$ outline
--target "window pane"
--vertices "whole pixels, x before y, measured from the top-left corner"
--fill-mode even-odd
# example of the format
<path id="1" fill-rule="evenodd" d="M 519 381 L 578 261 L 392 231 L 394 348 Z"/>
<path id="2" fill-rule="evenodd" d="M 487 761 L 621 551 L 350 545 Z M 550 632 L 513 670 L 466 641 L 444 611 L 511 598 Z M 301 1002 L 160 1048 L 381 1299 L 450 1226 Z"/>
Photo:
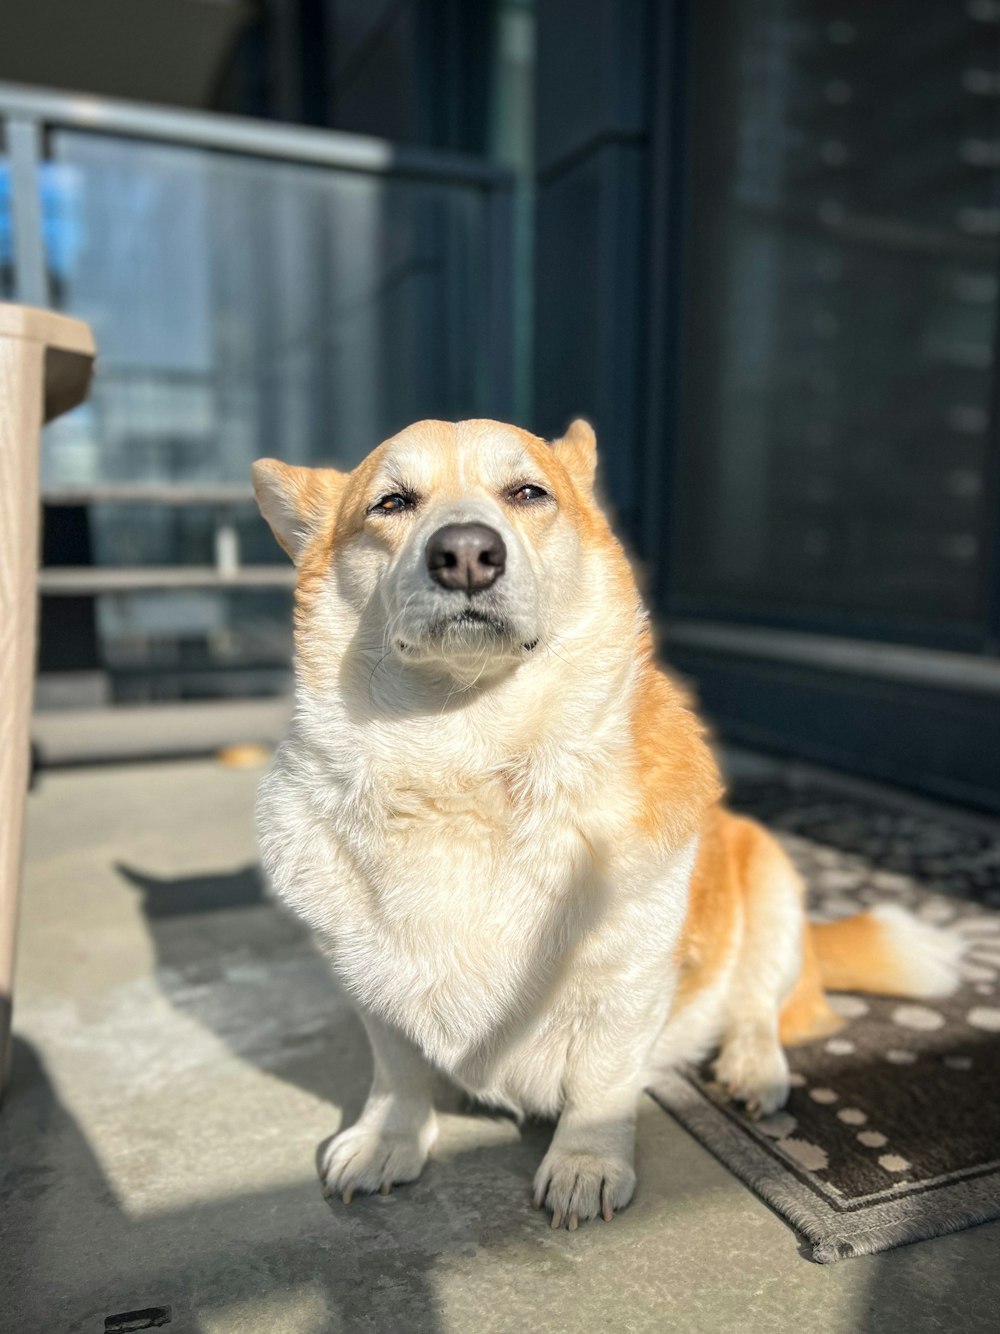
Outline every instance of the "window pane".
<path id="1" fill-rule="evenodd" d="M 1000 216 L 1000 67 L 996 5 L 814 4 L 798 0 L 730 0 L 723 10 L 698 6 L 693 50 L 683 423 L 672 580 L 676 607 L 835 627 L 843 633 L 872 631 L 917 642 L 979 634 L 990 539 L 987 475 L 993 443 L 993 368 Z"/>

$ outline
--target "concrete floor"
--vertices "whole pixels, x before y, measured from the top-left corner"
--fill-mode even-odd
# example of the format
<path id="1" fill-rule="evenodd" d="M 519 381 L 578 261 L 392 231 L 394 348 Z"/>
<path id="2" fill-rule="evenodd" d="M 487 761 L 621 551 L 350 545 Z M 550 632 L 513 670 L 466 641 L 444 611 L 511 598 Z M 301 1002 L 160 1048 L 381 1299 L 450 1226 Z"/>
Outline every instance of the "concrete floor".
<path id="1" fill-rule="evenodd" d="M 217 1334 L 323 1334 L 327 1331 L 635 1331 L 846 1332 L 994 1331 L 1000 1327 L 1000 1224 L 825 1268 L 802 1257 L 794 1233 L 648 1099 L 642 1107 L 639 1140 L 640 1185 L 634 1204 L 614 1222 L 553 1234 L 529 1207 L 529 1183 L 549 1132 L 463 1111 L 451 1099 L 437 1155 L 419 1184 L 345 1207 L 322 1200 L 314 1164 L 317 1146 L 360 1108 L 371 1065 L 362 1032 L 304 932 L 266 901 L 256 874 L 251 810 L 257 773 L 225 769 L 207 760 L 44 773 L 31 799 L 12 1086 L 0 1116 L 0 1330 L 28 1334 L 102 1331 L 108 1315 L 151 1306 L 171 1306 L 170 1330 Z"/>

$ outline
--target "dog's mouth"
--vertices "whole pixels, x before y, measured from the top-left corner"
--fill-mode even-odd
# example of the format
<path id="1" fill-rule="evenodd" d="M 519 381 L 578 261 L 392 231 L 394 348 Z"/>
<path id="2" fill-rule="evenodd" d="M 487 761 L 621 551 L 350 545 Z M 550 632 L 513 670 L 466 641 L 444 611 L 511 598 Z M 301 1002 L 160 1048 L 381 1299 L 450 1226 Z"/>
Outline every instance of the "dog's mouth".
<path id="1" fill-rule="evenodd" d="M 431 637 L 438 638 L 453 630 L 468 627 L 479 627 L 499 637 L 509 637 L 511 632 L 510 623 L 504 618 L 496 614 L 473 607 L 467 607 L 456 615 L 437 618 L 432 624 L 430 630 Z"/>
<path id="2" fill-rule="evenodd" d="M 514 625 L 506 618 L 494 612 L 470 606 L 455 614 L 437 617 L 427 627 L 425 641 L 444 651 L 451 649 L 460 651 L 464 647 L 474 646 L 478 649 L 491 644 L 509 653 L 512 648 L 528 654 L 538 646 L 539 638 L 524 640 L 520 638 Z M 417 645 L 399 638 L 395 643 L 402 654 L 412 653 Z"/>

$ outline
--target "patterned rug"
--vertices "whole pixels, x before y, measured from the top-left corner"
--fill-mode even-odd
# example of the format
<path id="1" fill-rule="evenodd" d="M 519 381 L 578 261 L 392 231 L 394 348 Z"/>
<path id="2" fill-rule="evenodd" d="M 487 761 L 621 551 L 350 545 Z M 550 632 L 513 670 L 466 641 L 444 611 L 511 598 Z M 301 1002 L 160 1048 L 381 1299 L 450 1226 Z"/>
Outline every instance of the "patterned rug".
<path id="1" fill-rule="evenodd" d="M 651 1091 L 718 1158 L 804 1235 L 807 1255 L 821 1263 L 878 1251 L 1000 1217 L 1000 835 L 848 795 L 814 784 L 756 780 L 740 782 L 731 793 L 730 805 L 768 824 L 779 837 L 809 884 L 810 916 L 828 921 L 877 903 L 902 903 L 924 920 L 960 932 L 967 943 L 961 990 L 945 1001 L 919 1002 L 844 994 L 832 999 L 849 1023 L 834 1037 L 788 1051 L 793 1087 L 786 1110 L 754 1123 L 719 1095 L 708 1068 L 676 1074 Z"/>

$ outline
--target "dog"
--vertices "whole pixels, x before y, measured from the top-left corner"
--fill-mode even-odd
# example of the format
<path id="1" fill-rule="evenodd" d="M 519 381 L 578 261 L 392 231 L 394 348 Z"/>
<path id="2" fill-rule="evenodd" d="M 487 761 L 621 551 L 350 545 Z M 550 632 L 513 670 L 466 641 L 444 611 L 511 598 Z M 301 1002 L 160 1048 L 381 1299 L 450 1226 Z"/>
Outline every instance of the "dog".
<path id="1" fill-rule="evenodd" d="M 558 1228 L 616 1214 L 633 1197 L 635 1120 L 639 1093 L 667 1069 L 717 1053 L 716 1079 L 754 1117 L 782 1107 L 790 1090 L 784 1046 L 829 1034 L 843 1022 L 827 1002 L 827 988 L 922 996 L 945 995 L 956 983 L 956 952 L 945 936 L 896 909 L 879 909 L 822 926 L 806 922 L 802 882 L 780 846 L 761 826 L 726 811 L 716 761 L 686 693 L 656 664 L 649 622 L 630 564 L 595 495 L 596 441 L 582 420 L 551 444 L 509 424 L 421 421 L 387 440 L 350 473 L 259 460 L 252 473 L 260 510 L 296 567 L 296 705 L 290 731 L 259 787 L 257 817 L 263 865 L 278 896 L 309 924 L 360 1014 L 374 1052 L 372 1089 L 358 1121 L 333 1138 L 321 1166 L 327 1196 L 382 1192 L 417 1178 L 436 1139 L 431 1075 L 438 1069 L 479 1100 L 517 1113 L 558 1119 L 534 1182 L 534 1201 Z"/>

